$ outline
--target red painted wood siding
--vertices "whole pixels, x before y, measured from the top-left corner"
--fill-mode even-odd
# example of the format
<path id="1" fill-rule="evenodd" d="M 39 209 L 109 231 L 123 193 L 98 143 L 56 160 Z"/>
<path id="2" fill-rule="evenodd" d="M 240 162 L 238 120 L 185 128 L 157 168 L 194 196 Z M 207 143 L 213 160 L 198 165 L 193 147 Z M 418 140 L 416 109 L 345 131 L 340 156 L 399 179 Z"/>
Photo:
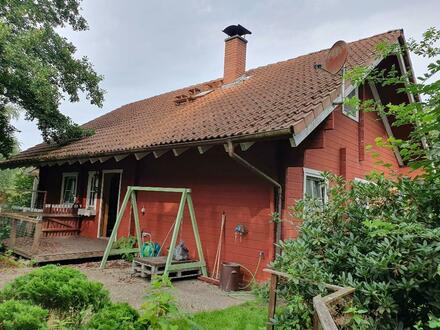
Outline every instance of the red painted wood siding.
<path id="1" fill-rule="evenodd" d="M 170 152 L 157 159 L 150 155 L 138 162 L 132 157 L 119 162 L 109 161 L 103 164 L 74 165 L 61 167 L 44 167 L 41 171 L 40 188 L 50 190 L 48 202 L 55 201 L 59 202 L 61 179 L 54 180 L 50 178 L 61 178 L 63 172 L 79 172 L 79 183 L 78 192 L 83 197 L 83 206 L 85 202 L 88 171 L 107 169 L 123 169 L 121 203 L 128 185 L 174 187 L 186 187 L 191 189 L 203 249 L 209 271 L 213 266 L 219 237 L 222 211 L 226 213 L 226 222 L 221 261 L 237 262 L 254 272 L 257 264 L 260 250 L 264 253 L 264 258 L 260 263 L 258 279 L 267 278 L 261 271 L 273 257 L 273 241 L 274 225 L 270 222 L 273 211 L 273 190 L 272 186 L 228 157 L 223 147 L 215 147 L 202 156 L 194 149 L 188 151 L 176 158 Z M 161 244 L 175 219 L 180 199 L 179 194 L 163 193 L 150 193 L 140 192 L 137 199 L 140 217 L 141 229 L 152 234 L 153 240 Z M 275 158 L 273 144 L 264 142 L 257 148 L 248 150 L 243 156 L 272 175 L 274 171 L 273 161 Z M 191 251 L 191 255 L 195 257 L 196 249 L 188 212 L 186 208 L 183 221 L 183 227 L 179 238 L 183 239 Z M 81 236 L 97 237 L 99 214 L 82 222 Z M 134 235 L 134 225 L 131 212 L 126 210 L 117 237 Z M 233 234 L 236 224 L 244 224 L 249 232 L 241 240 Z M 164 246 L 169 247 L 172 232 Z M 144 216 L 140 213 L 143 206 L 146 211 Z"/>
<path id="2" fill-rule="evenodd" d="M 287 162 L 285 208 L 294 205 L 296 201 L 303 198 L 304 172 L 303 167 L 321 171 L 328 171 L 345 177 L 349 181 L 355 178 L 363 178 L 373 170 L 386 173 L 388 175 L 393 173 L 404 173 L 405 168 L 400 169 L 393 150 L 377 147 L 374 140 L 378 137 L 388 138 L 382 121 L 375 112 L 365 112 L 360 116 L 361 120 L 360 124 L 344 115 L 341 110 L 337 108 L 322 126 L 324 129 L 309 136 L 303 143 L 304 157 L 301 166 Z M 293 226 L 285 221 L 283 230 L 284 238 L 296 238 L 298 234 L 298 221 L 285 211 L 285 219 L 294 222 Z M 391 169 L 377 164 L 378 158 L 373 158 L 373 152 L 379 153 L 381 161 L 391 164 Z M 316 148 L 316 141 L 323 138 L 319 135 L 324 133 L 322 148 Z M 365 98 L 369 100 L 372 96 L 369 88 L 365 88 Z M 373 147 L 370 151 L 361 150 L 369 145 Z"/>

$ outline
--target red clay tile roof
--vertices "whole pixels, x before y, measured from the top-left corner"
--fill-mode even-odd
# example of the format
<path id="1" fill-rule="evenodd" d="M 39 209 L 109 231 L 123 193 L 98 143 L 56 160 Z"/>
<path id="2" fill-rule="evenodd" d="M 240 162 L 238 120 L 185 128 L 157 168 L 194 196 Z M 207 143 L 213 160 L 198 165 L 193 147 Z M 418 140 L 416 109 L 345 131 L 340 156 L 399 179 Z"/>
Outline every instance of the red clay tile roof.
<path id="1" fill-rule="evenodd" d="M 170 92 L 125 105 L 82 126 L 96 130 L 94 135 L 63 146 L 52 146 L 41 144 L 24 151 L 2 164 L 7 166 L 42 161 L 77 158 L 137 151 L 173 145 L 173 147 L 192 142 L 214 142 L 226 138 L 251 137 L 261 133 L 288 134 L 292 132 L 297 133 L 306 127 L 314 117 L 330 104 L 339 94 L 340 78 L 313 68 L 314 63 L 323 63 L 327 50 L 322 50 L 317 52 L 250 70 L 246 72 L 247 79 L 226 88 L 221 86 L 221 79 Z M 363 65 L 372 65 L 376 59 L 375 46 L 380 42 L 386 41 L 395 43 L 402 34 L 402 30 L 396 30 L 349 43 L 348 67 Z M 195 88 L 205 91 L 212 88 L 208 86 L 217 85 L 212 92 L 192 101 L 176 105 L 176 96 L 189 94 L 188 89 Z"/>

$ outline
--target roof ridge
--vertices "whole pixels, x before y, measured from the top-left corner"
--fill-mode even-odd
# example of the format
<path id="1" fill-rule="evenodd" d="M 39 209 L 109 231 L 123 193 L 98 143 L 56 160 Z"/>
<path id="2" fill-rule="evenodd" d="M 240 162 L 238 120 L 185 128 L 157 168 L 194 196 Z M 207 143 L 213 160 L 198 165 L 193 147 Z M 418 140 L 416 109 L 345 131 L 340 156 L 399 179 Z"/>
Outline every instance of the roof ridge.
<path id="1" fill-rule="evenodd" d="M 296 57 L 278 61 L 276 62 L 263 65 L 247 70 L 246 72 L 257 70 L 263 68 L 269 67 L 273 65 L 279 64 L 295 60 L 305 57 L 320 53 L 326 51 L 330 49 L 330 47 L 308 53 L 300 55 Z M 403 33 L 403 29 L 397 29 L 393 30 L 390 30 L 386 32 L 380 33 L 359 39 L 347 42 L 347 44 L 357 43 L 358 42 L 388 34 L 390 34 L 396 32 Z"/>

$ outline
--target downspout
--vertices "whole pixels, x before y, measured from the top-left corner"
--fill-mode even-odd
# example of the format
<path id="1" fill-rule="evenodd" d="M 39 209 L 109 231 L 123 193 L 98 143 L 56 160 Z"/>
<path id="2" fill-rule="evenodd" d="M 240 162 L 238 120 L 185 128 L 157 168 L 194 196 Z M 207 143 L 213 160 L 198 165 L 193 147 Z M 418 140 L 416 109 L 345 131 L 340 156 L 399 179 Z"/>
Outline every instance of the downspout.
<path id="1" fill-rule="evenodd" d="M 275 211 L 281 219 L 282 205 L 282 185 L 277 181 L 259 169 L 237 154 L 236 154 L 234 150 L 234 146 L 230 140 L 228 140 L 227 145 L 227 151 L 229 156 L 240 164 L 259 176 L 272 184 L 276 190 L 276 200 Z M 275 226 L 274 245 L 274 260 L 278 254 L 280 256 L 280 248 L 278 243 L 281 239 L 281 222 L 277 221 Z"/>

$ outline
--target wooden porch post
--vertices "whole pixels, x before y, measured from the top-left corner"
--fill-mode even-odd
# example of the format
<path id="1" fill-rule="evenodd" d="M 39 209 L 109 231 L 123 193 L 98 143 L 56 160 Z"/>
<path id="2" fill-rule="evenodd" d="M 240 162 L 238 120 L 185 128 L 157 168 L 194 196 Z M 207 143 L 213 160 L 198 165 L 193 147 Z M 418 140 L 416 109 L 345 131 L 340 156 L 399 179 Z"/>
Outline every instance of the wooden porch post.
<path id="1" fill-rule="evenodd" d="M 17 228 L 17 224 L 15 219 L 11 219 L 10 239 L 9 243 L 9 247 L 12 248 L 15 246 L 16 242 L 16 236 Z"/>
<path id="2" fill-rule="evenodd" d="M 40 241 L 42 234 L 42 221 L 39 221 L 35 223 L 35 229 L 33 243 L 31 252 L 33 254 L 38 252 Z"/>
<path id="3" fill-rule="evenodd" d="M 274 326 L 270 319 L 274 319 L 276 307 L 277 293 L 276 294 L 278 283 L 278 277 L 277 275 L 272 273 L 271 276 L 270 286 L 269 293 L 269 303 L 268 307 L 269 313 L 268 312 L 267 330 L 273 330 Z"/>

